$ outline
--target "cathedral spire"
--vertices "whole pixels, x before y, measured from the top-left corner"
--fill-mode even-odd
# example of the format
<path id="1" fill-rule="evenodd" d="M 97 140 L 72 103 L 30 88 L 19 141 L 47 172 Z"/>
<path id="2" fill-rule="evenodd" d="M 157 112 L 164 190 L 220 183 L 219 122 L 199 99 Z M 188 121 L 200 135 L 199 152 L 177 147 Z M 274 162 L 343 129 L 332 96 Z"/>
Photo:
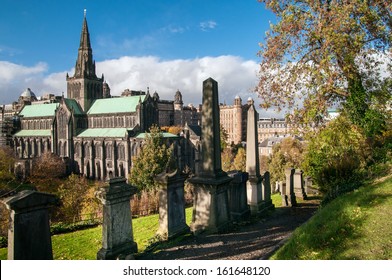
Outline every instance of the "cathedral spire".
<path id="1" fill-rule="evenodd" d="M 77 58 L 75 66 L 75 72 L 73 77 L 66 76 L 67 84 L 67 97 L 76 100 L 80 105 L 84 112 L 87 112 L 95 100 L 103 98 L 103 85 L 104 77 L 100 78 L 96 77 L 96 66 L 93 57 L 86 15 L 86 10 L 84 10 L 84 15 Z"/>
<path id="2" fill-rule="evenodd" d="M 86 10 L 84 10 L 84 17 L 82 26 L 82 30 L 80 39 L 80 43 L 78 53 L 78 57 L 76 62 L 75 71 L 75 77 L 87 77 L 96 78 L 95 69 L 95 64 L 92 55 L 92 51 L 90 39 L 90 35 L 88 29 L 86 14 Z"/>

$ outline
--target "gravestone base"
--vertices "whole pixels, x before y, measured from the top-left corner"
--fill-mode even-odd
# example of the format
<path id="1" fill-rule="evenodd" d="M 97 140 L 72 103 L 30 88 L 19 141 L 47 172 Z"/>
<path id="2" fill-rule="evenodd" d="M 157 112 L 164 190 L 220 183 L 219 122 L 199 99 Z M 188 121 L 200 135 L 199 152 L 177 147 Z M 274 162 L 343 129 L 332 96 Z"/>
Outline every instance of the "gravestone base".
<path id="1" fill-rule="evenodd" d="M 194 187 L 194 201 L 192 222 L 189 229 L 196 235 L 203 232 L 208 233 L 216 233 L 224 231 L 228 229 L 230 222 L 230 215 L 228 197 L 228 187 L 232 178 L 225 176 L 215 178 L 207 178 L 195 177 L 188 180 Z"/>
<path id="2" fill-rule="evenodd" d="M 186 224 L 184 225 L 180 225 L 176 227 L 172 227 L 169 232 L 167 229 L 157 229 L 159 230 L 155 233 L 158 235 L 163 239 L 166 240 L 168 240 L 179 236 L 190 232 L 190 228 Z"/>
<path id="3" fill-rule="evenodd" d="M 230 217 L 232 221 L 241 221 L 248 220 L 250 216 L 250 210 L 247 202 L 246 183 L 248 179 L 248 173 L 244 172 L 236 171 L 231 171 L 227 173 L 229 177 L 233 178 L 229 186 L 228 195 L 229 199 Z"/>
<path id="4" fill-rule="evenodd" d="M 285 206 L 289 207 L 292 206 L 297 206 L 297 203 L 295 194 L 294 193 L 290 195 L 283 194 L 281 195 L 282 199 L 282 205 Z"/>
<path id="5" fill-rule="evenodd" d="M 189 228 L 186 223 L 185 210 L 184 185 L 185 177 L 176 170 L 172 173 L 163 172 L 155 177 L 155 181 L 160 185 L 159 198 L 159 227 L 157 233 L 162 238 L 167 240 L 182 234 L 189 232 Z"/>
<path id="6" fill-rule="evenodd" d="M 131 241 L 128 242 L 120 245 L 110 249 L 101 248 L 98 252 L 97 255 L 97 260 L 114 260 L 118 259 L 120 255 L 127 256 L 132 255 L 138 252 L 137 245 L 135 242 Z"/>

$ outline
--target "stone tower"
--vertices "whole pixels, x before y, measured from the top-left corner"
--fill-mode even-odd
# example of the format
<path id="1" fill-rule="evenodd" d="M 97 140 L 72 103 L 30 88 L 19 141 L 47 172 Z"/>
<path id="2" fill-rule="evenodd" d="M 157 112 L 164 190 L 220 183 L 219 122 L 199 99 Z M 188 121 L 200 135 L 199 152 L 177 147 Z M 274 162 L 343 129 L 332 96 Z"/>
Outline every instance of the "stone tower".
<path id="1" fill-rule="evenodd" d="M 185 125 L 183 117 L 183 104 L 182 95 L 180 91 L 178 89 L 174 97 L 174 124 L 177 125 L 181 126 Z"/>
<path id="2" fill-rule="evenodd" d="M 87 112 L 94 100 L 103 98 L 103 75 L 99 79 L 96 75 L 95 61 L 93 59 L 92 50 L 86 17 L 86 13 L 84 16 L 81 35 L 80 44 L 78 51 L 78 55 L 75 67 L 75 72 L 73 77 L 69 77 L 67 73 L 67 97 L 75 100 L 78 102 L 85 112 Z"/>

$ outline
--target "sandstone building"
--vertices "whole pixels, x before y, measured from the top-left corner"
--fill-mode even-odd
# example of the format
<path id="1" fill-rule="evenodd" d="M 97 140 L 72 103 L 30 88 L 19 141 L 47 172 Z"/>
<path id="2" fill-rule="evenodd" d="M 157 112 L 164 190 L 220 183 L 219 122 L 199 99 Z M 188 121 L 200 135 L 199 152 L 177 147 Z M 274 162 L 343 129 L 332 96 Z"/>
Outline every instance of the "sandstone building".
<path id="1" fill-rule="evenodd" d="M 149 92 L 126 90 L 118 97 L 112 97 L 109 86 L 104 79 L 104 75 L 97 77 L 86 16 L 84 16 L 74 76 L 66 75 L 67 87 L 67 98 L 60 96 L 48 95 L 40 99 L 29 89 L 22 93 L 18 101 L 1 107 L 0 122 L 1 127 L 0 144 L 12 146 L 19 159 L 19 166 L 26 174 L 32 166 L 31 161 L 46 152 L 52 152 L 64 159 L 69 165 L 70 170 L 94 179 L 105 179 L 109 177 L 127 176 L 132 163 L 132 159 L 137 153 L 143 141 L 143 137 L 137 136 L 146 131 L 154 124 L 162 126 L 171 126 L 198 125 L 200 118 L 200 111 L 192 106 L 183 106 L 182 95 L 180 91 L 175 92 L 174 101 L 161 100 L 156 92 L 151 96 Z M 183 166 L 194 167 L 194 152 L 188 150 L 195 148 L 191 142 L 187 143 L 184 137 L 166 133 L 165 137 L 176 145 L 175 149 L 188 152 L 178 153 L 179 158 L 183 154 L 188 155 L 177 160 Z"/>

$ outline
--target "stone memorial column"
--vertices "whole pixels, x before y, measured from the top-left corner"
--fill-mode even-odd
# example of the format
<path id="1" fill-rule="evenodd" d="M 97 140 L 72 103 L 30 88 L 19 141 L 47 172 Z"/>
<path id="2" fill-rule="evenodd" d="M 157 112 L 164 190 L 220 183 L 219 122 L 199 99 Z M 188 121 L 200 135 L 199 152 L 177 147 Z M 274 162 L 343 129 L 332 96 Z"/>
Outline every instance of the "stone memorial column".
<path id="1" fill-rule="evenodd" d="M 262 199 L 267 198 L 265 191 L 263 194 L 262 182 L 263 178 L 260 174 L 259 157 L 257 127 L 258 114 L 253 103 L 253 101 L 248 110 L 247 117 L 247 132 L 246 155 L 246 171 L 249 175 L 249 179 L 247 183 L 247 196 L 248 202 L 250 209 L 252 215 L 258 215 L 260 214 L 272 206 L 272 202 L 270 200 L 270 193 L 269 196 L 269 200 L 265 201 Z"/>
<path id="2" fill-rule="evenodd" d="M 285 199 L 286 203 L 283 205 L 288 206 L 296 206 L 297 204 L 295 195 L 294 190 L 294 178 L 295 169 L 290 168 L 286 168 L 288 169 L 285 169 L 286 180 L 285 193 Z"/>
<path id="3" fill-rule="evenodd" d="M 201 169 L 195 176 L 187 181 L 194 186 L 194 204 L 191 230 L 197 234 L 203 231 L 214 232 L 218 232 L 227 228 L 230 220 L 228 201 L 228 187 L 231 180 L 226 173 L 222 171 L 221 164 L 220 139 L 220 122 L 218 92 L 218 83 L 211 78 L 203 82 L 202 128 Z"/>
<path id="4" fill-rule="evenodd" d="M 110 179 L 109 186 L 103 187 L 99 189 L 96 194 L 97 198 L 102 202 L 103 206 L 102 244 L 102 248 L 97 252 L 97 259 L 101 260 L 122 258 L 120 256 L 128 256 L 137 252 L 137 245 L 134 241 L 133 236 L 132 219 L 130 201 L 132 195 L 136 193 L 136 188 L 127 184 L 125 178 L 121 177 Z"/>
<path id="5" fill-rule="evenodd" d="M 227 173 L 229 177 L 233 178 L 230 184 L 228 194 L 231 219 L 234 221 L 239 221 L 248 219 L 250 215 L 250 211 L 249 206 L 247 202 L 246 186 L 248 178 L 248 173 L 239 171 L 231 171 Z"/>
<path id="6" fill-rule="evenodd" d="M 155 177 L 155 181 L 160 185 L 159 198 L 159 228 L 157 234 L 169 239 L 189 231 L 189 228 L 186 223 L 185 210 L 184 188 L 185 176 L 182 176 L 177 170 L 170 174 L 164 172 Z"/>
<path id="7" fill-rule="evenodd" d="M 294 178 L 294 192 L 296 197 L 299 197 L 303 199 L 306 199 L 307 197 L 304 186 L 303 175 L 303 171 L 299 169 L 295 169 Z"/>
<path id="8" fill-rule="evenodd" d="M 14 196 L 4 200 L 7 209 L 11 210 L 10 217 L 10 224 L 8 232 L 8 260 L 52 260 L 53 258 L 49 219 L 49 215 L 48 211 L 51 206 L 56 204 L 58 200 L 54 195 L 33 191 L 27 190 L 21 192 Z"/>

